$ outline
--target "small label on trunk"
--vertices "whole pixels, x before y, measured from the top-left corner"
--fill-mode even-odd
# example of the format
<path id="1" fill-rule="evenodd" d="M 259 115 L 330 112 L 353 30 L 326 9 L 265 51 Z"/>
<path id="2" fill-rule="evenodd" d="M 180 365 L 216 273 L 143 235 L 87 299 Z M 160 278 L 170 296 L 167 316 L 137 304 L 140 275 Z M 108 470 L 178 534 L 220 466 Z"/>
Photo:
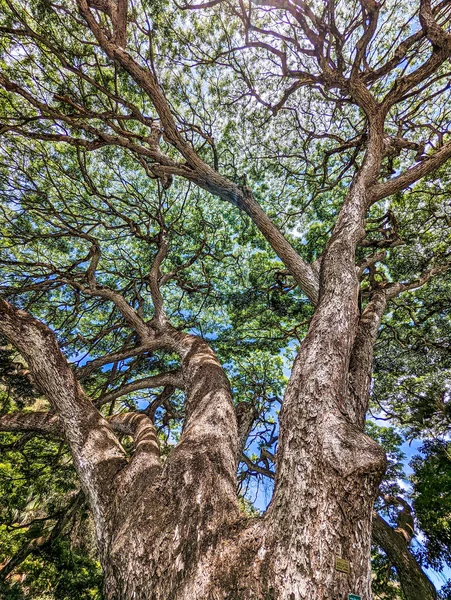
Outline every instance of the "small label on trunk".
<path id="1" fill-rule="evenodd" d="M 348 600 L 361 600 L 361 596 L 354 594 L 348 594 Z"/>
<path id="2" fill-rule="evenodd" d="M 345 573 L 349 573 L 350 571 L 350 565 L 349 561 L 338 556 L 335 556 L 335 569 L 340 572 Z"/>

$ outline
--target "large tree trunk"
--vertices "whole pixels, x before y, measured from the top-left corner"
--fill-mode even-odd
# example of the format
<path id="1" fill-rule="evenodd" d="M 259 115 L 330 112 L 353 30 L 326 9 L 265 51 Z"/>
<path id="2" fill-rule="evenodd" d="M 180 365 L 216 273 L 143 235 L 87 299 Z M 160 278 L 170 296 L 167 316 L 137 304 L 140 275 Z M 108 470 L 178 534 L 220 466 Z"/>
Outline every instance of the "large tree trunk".
<path id="1" fill-rule="evenodd" d="M 366 207 L 364 179 L 372 169 L 371 155 L 349 194 L 322 261 L 320 300 L 308 333 L 296 359 L 283 404 L 274 498 L 263 520 L 245 521 L 237 510 L 234 478 L 237 438 L 228 383 L 218 362 L 208 346 L 187 336 L 178 345 L 186 378 L 187 417 L 182 438 L 153 484 L 126 485 L 115 505 L 111 534 L 111 548 L 105 566 L 108 598 L 216 599 L 345 600 L 352 592 L 365 600 L 371 600 L 370 554 L 373 504 L 385 466 L 385 454 L 377 444 L 362 432 L 367 407 L 370 363 L 373 345 L 386 301 L 376 294 L 361 316 L 358 309 L 359 283 L 355 265 L 355 248 L 362 235 Z"/>
<path id="2" fill-rule="evenodd" d="M 287 600 L 298 599 L 339 600 L 353 593 L 365 600 L 371 599 L 370 558 L 372 507 L 385 466 L 385 452 L 363 432 L 368 396 L 366 369 L 356 371 L 361 391 L 359 402 L 351 384 L 353 357 L 360 349 L 359 337 L 366 324 L 366 315 L 360 316 L 358 305 L 359 282 L 355 264 L 355 250 L 364 233 L 364 218 L 368 206 L 367 193 L 368 186 L 377 171 L 381 154 L 379 124 L 375 123 L 365 162 L 344 203 L 321 262 L 319 304 L 295 362 L 283 405 L 281 417 L 275 493 L 268 515 L 270 544 L 274 554 L 275 587 L 280 597 Z M 373 343 L 363 353 L 372 356 Z M 374 325 L 377 333 L 378 322 L 376 318 Z"/>
<path id="3" fill-rule="evenodd" d="M 154 118 L 146 117 L 126 101 L 123 105 L 150 131 L 147 136 L 120 129 L 114 136 L 101 128 L 82 125 L 83 137 L 60 136 L 61 122 L 70 129 L 92 114 L 84 108 L 72 118 L 40 100 L 2 74 L 0 85 L 58 124 L 58 136 L 44 132 L 42 139 L 63 141 L 88 150 L 108 143 L 140 155 L 153 177 L 180 176 L 246 212 L 317 309 L 295 362 L 281 412 L 274 497 L 264 518 L 250 519 L 240 512 L 236 491 L 236 470 L 239 445 L 248 433 L 251 414 L 237 427 L 229 383 L 214 353 L 203 340 L 174 330 L 167 321 L 159 288 L 162 281 L 160 267 L 168 250 L 162 218 L 158 252 L 148 276 L 154 309 L 154 318 L 145 321 L 120 293 L 96 283 L 95 274 L 101 251 L 94 240 L 85 278 L 67 276 L 67 283 L 82 294 L 112 302 L 138 340 L 135 354 L 161 348 L 179 354 L 186 396 L 186 415 L 181 439 L 163 464 L 151 415 L 135 413 L 106 420 L 86 394 L 60 351 L 54 334 L 36 319 L 0 300 L 0 329 L 25 357 L 36 382 L 53 407 L 48 419 L 34 417 L 37 427 L 48 431 L 57 423 L 63 431 L 96 525 L 97 546 L 105 575 L 105 598 L 112 600 L 345 600 L 350 593 L 371 600 L 370 552 L 373 504 L 385 466 L 385 452 L 364 433 L 373 347 L 387 298 L 404 286 L 391 284 L 390 291 L 374 290 L 363 313 L 358 310 L 359 273 L 355 263 L 357 246 L 364 235 L 365 218 L 371 204 L 410 185 L 444 163 L 451 154 L 449 143 L 393 179 L 380 181 L 384 151 L 384 120 L 391 107 L 427 79 L 450 57 L 451 38 L 435 21 L 435 11 L 428 0 L 420 1 L 419 19 L 425 36 L 433 45 L 432 56 L 399 78 L 394 71 L 410 45 L 378 70 L 393 86 L 376 97 L 370 92 L 376 70 L 366 71 L 365 54 L 376 29 L 379 3 L 361 1 L 363 36 L 356 44 L 355 60 L 345 68 L 334 68 L 329 50 L 324 55 L 322 19 L 308 16 L 318 35 L 303 20 L 304 2 L 290 3 L 305 38 L 311 40 L 320 72 L 309 82 L 328 90 L 338 90 L 337 102 L 351 102 L 365 114 L 365 156 L 342 206 L 318 269 L 306 263 L 262 210 L 247 187 L 235 184 L 203 161 L 181 128 L 155 74 L 127 50 L 127 0 L 77 0 L 78 11 L 105 55 L 124 71 L 148 97 L 161 123 L 164 140 L 175 151 L 164 155 L 154 134 Z M 400 573 L 407 577 L 412 563 L 402 557 L 405 551 L 378 520 L 376 534 L 393 548 Z M 128 457 L 113 431 L 120 426 L 133 437 L 133 453 Z M 16 32 L 36 37 L 25 25 Z M 295 85 L 306 84 L 303 74 Z M 28 135 L 40 138 L 35 128 Z M 250 9 L 245 26 L 251 25 Z"/>
<path id="4" fill-rule="evenodd" d="M 345 600 L 350 592 L 371 600 L 370 552 L 373 503 L 385 465 L 384 451 L 362 432 L 368 397 L 369 369 L 373 345 L 384 304 L 373 299 L 361 316 L 358 307 L 359 280 L 355 264 L 355 249 L 364 232 L 364 219 L 368 204 L 367 187 L 378 168 L 380 157 L 380 132 L 376 131 L 370 142 L 366 160 L 347 197 L 321 262 L 319 301 L 307 335 L 300 348 L 283 403 L 274 498 L 264 519 L 247 520 L 239 511 L 236 493 L 237 428 L 229 383 L 214 353 L 203 340 L 174 330 L 166 321 L 157 285 L 153 291 L 156 317 L 148 326 L 119 295 L 90 281 L 90 293 L 113 300 L 129 324 L 138 332 L 143 344 L 158 344 L 179 354 L 186 396 L 186 414 L 181 440 L 162 465 L 152 420 L 144 414 L 131 416 L 135 451 L 128 461 L 108 422 L 90 405 L 61 355 L 50 332 L 41 324 L 33 328 L 33 319 L 4 303 L 3 312 L 7 319 L 6 334 L 27 358 L 42 388 L 61 418 L 80 478 L 94 514 L 101 562 L 105 573 L 106 600 L 233 600 Z M 55 383 L 57 376 L 66 390 L 66 401 L 61 407 Z M 49 360 L 59 365 L 57 375 L 49 370 Z"/>
<path id="5" fill-rule="evenodd" d="M 161 343 L 179 353 L 186 391 L 186 418 L 180 441 L 162 465 L 153 423 L 146 414 L 131 413 L 106 421 L 86 399 L 58 349 L 52 332 L 28 315 L 3 302 L 1 328 L 27 358 L 37 382 L 54 405 L 66 434 L 80 479 L 94 515 L 100 559 L 105 573 L 105 597 L 109 600 L 198 600 L 341 599 L 353 591 L 366 600 L 370 599 L 370 571 L 371 509 L 384 462 L 383 454 L 334 404 L 344 392 L 343 402 L 353 402 L 345 386 L 337 387 L 339 378 L 348 379 L 342 370 L 334 372 L 324 366 L 333 354 L 333 340 L 322 331 L 324 319 L 316 317 L 301 349 L 286 395 L 281 423 L 287 429 L 280 442 L 278 462 L 280 466 L 274 499 L 264 519 L 249 519 L 239 511 L 236 490 L 236 466 L 239 437 L 228 379 L 213 352 L 203 340 L 177 332 L 166 324 Z M 127 461 L 112 429 L 122 428 L 134 436 L 134 452 Z M 335 570 L 336 555 L 350 562 L 350 572 L 346 575 Z M 65 389 L 64 403 L 74 407 L 66 412 L 56 388 Z M 52 417 L 41 424 L 41 428 L 55 426 Z"/>
<path id="6" fill-rule="evenodd" d="M 204 342 L 194 337 L 173 332 L 186 380 L 186 417 L 181 440 L 162 467 L 156 451 L 152 469 L 147 455 L 140 466 L 136 465 L 137 451 L 133 456 L 128 469 L 118 476 L 116 497 L 110 513 L 108 530 L 109 544 L 108 551 L 103 557 L 106 599 L 207 598 L 202 589 L 211 572 L 211 566 L 204 566 L 205 560 L 240 519 L 236 493 L 237 430 L 229 383 L 213 352 Z M 147 444 L 157 446 L 157 440 L 152 423 L 148 419 Z"/>
<path id="7" fill-rule="evenodd" d="M 211 355 L 199 357 L 198 383 L 188 387 L 188 400 L 193 412 L 206 411 L 207 415 L 201 427 L 206 437 L 186 426 L 182 440 L 159 473 L 118 484 L 119 490 L 110 518 L 108 551 L 101 557 L 105 575 L 105 591 L 107 599 L 248 600 L 303 600 L 309 598 L 345 600 L 348 593 L 356 593 L 366 600 L 371 598 L 370 552 L 373 503 L 385 462 L 384 455 L 377 445 L 337 413 L 317 414 L 323 395 L 333 392 L 332 384 L 326 381 L 314 396 L 307 396 L 308 382 L 298 380 L 302 367 L 302 353 L 298 359 L 287 395 L 283 419 L 290 418 L 289 402 L 299 400 L 300 390 L 305 392 L 305 414 L 290 424 L 290 436 L 282 441 L 280 451 L 285 463 L 272 504 L 264 519 L 247 519 L 237 510 L 235 485 L 235 463 L 229 460 L 233 453 L 223 454 L 221 437 L 234 421 L 228 385 L 219 366 Z M 336 555 L 349 561 L 349 574 L 336 571 Z M 290 466 L 294 466 L 289 487 L 282 487 L 280 481 Z M 235 433 L 227 443 L 231 451 L 236 442 Z"/>

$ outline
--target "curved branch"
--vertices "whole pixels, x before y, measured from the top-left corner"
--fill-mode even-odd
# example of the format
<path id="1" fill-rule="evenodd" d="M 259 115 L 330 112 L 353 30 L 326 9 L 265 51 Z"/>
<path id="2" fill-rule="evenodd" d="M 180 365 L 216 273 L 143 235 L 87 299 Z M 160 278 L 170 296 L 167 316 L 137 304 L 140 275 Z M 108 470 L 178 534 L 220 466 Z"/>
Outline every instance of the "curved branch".
<path id="1" fill-rule="evenodd" d="M 443 147 L 414 166 L 408 169 L 398 176 L 385 182 L 374 185 L 370 193 L 371 204 L 394 194 L 408 187 L 420 179 L 430 174 L 444 164 L 451 156 L 451 142 L 447 142 Z"/>
<path id="2" fill-rule="evenodd" d="M 129 53 L 106 37 L 92 13 L 86 0 L 76 0 L 81 13 L 102 49 L 111 59 L 116 60 L 144 91 L 153 103 L 163 126 L 165 139 L 177 149 L 187 162 L 190 168 L 183 176 L 209 192 L 240 208 L 248 214 L 279 257 L 291 272 L 302 289 L 314 304 L 318 301 L 318 281 L 310 265 L 304 261 L 282 234 L 255 200 L 249 190 L 243 189 L 220 174 L 203 161 L 198 155 L 195 150 L 180 134 L 168 103 L 154 75 L 135 61 Z"/>
<path id="3" fill-rule="evenodd" d="M 390 284 L 386 289 L 387 298 L 391 299 L 404 292 L 417 289 L 429 282 L 433 277 L 441 273 L 448 272 L 451 268 L 451 264 L 448 264 L 439 266 L 428 269 L 422 272 L 419 277 L 408 282 Z"/>
<path id="4" fill-rule="evenodd" d="M 168 385 L 175 388 L 184 389 L 185 385 L 180 369 L 171 371 L 144 378 L 131 382 L 101 396 L 95 401 L 95 405 L 99 407 L 118 398 L 135 391 L 151 388 L 163 387 Z"/>
<path id="5" fill-rule="evenodd" d="M 249 471 L 256 473 L 261 474 L 271 479 L 275 479 L 275 473 L 265 468 L 255 464 L 242 452 L 240 459 L 248 467 Z"/>
<path id="6" fill-rule="evenodd" d="M 107 422 L 97 410 L 84 393 L 58 346 L 54 333 L 44 324 L 25 312 L 0 299 L 0 331 L 17 349 L 27 362 L 36 384 L 46 397 L 59 418 L 74 461 L 76 470 L 92 510 L 99 523 L 104 523 L 106 510 L 111 500 L 111 485 L 115 476 L 126 464 L 125 453 Z"/>
<path id="7" fill-rule="evenodd" d="M 95 370 L 103 366 L 128 359 L 143 353 L 162 348 L 159 342 L 155 340 L 155 341 L 149 344 L 148 342 L 144 345 L 139 345 L 133 348 L 113 353 L 99 357 L 90 361 L 83 366 L 77 369 L 76 374 L 77 379 L 81 381 L 90 375 Z"/>
<path id="8" fill-rule="evenodd" d="M 120 293 L 109 288 L 96 285 L 93 271 L 88 269 L 87 275 L 90 279 L 90 287 L 88 288 L 71 279 L 66 278 L 66 283 L 77 289 L 81 292 L 90 296 L 103 298 L 112 301 L 122 315 L 127 324 L 137 333 L 142 340 L 151 342 L 153 338 L 153 331 L 144 321 L 133 308 L 124 298 Z"/>
<path id="9" fill-rule="evenodd" d="M 142 488 L 152 484 L 162 468 L 158 436 L 152 419 L 145 413 L 129 412 L 112 416 L 109 420 L 112 428 L 133 437 L 133 446 L 131 459 L 126 467 L 120 475 L 119 480 L 119 485 L 127 494 L 131 484 L 137 484 Z M 136 480 L 139 475 L 139 482 Z"/>

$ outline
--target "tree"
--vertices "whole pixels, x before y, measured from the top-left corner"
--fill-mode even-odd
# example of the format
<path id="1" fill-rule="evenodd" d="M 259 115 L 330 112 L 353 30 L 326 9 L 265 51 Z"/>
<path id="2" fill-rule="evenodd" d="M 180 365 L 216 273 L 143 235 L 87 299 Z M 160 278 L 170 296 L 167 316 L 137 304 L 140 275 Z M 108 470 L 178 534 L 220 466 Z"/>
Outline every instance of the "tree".
<path id="1" fill-rule="evenodd" d="M 0 331 L 24 358 L 37 388 L 48 403 L 48 410 L 8 412 L 1 417 L 2 430 L 63 434 L 94 521 L 107 598 L 269 598 L 281 599 L 371 597 L 370 555 L 373 507 L 386 466 L 385 451 L 364 432 L 375 341 L 388 304 L 434 279 L 449 281 L 449 218 L 439 170 L 449 158 L 449 3 L 424 0 L 401 11 L 394 2 L 317 3 L 260 1 L 248 4 L 214 0 L 202 6 L 104 0 L 79 0 L 62 5 L 48 1 L 2 0 L 2 97 L 3 277 Z M 266 472 L 265 461 L 275 460 L 275 486 L 271 505 L 263 517 L 253 518 L 242 512 L 236 489 L 237 464 L 256 420 L 261 432 L 260 459 L 246 468 Z M 271 380 L 253 388 L 251 353 L 261 365 L 291 340 L 300 341 L 276 426 Z M 132 403 L 133 392 L 155 389 L 143 406 Z M 171 421 L 181 424 L 164 440 L 161 433 Z M 423 598 L 436 595 L 426 583 Z M 416 222 L 407 221 L 414 206 Z M 233 377 L 231 386 L 221 361 Z"/>
<path id="2" fill-rule="evenodd" d="M 438 440 L 434 442 L 426 442 L 422 449 L 425 456 L 418 456 L 413 459 L 412 464 L 414 471 L 413 475 L 415 511 L 421 528 L 427 534 L 426 546 L 428 563 L 438 565 L 444 560 L 447 564 L 451 564 L 451 528 L 449 520 L 449 507 L 451 499 L 450 472 L 450 464 L 449 443 Z"/>

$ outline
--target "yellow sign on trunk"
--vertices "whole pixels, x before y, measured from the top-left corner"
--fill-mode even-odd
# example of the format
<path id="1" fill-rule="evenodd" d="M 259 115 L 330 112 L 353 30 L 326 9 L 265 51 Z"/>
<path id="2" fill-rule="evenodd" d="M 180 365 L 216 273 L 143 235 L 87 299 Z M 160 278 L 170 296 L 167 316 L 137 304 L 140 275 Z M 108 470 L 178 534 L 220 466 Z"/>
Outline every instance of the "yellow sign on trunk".
<path id="1" fill-rule="evenodd" d="M 349 573 L 350 571 L 350 565 L 349 561 L 338 556 L 336 556 L 335 559 L 335 569 L 340 572 L 345 573 Z"/>

